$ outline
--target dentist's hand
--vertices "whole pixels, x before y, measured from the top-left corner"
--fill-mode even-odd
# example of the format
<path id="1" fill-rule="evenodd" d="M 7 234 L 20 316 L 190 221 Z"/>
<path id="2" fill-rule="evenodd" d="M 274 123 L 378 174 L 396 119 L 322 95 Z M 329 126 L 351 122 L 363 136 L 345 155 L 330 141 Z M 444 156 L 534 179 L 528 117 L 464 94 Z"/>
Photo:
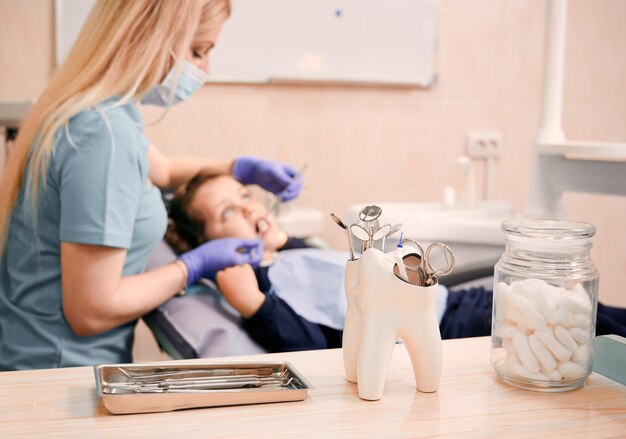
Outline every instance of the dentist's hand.
<path id="1" fill-rule="evenodd" d="M 201 277 L 206 277 L 213 278 L 217 272 L 231 266 L 244 264 L 248 264 L 256 268 L 262 260 L 264 252 L 263 246 L 261 241 L 257 239 L 223 238 L 210 241 L 181 255 L 179 258 L 188 268 L 188 275 L 187 286 L 189 287 Z"/>
<path id="2" fill-rule="evenodd" d="M 303 181 L 302 177 L 293 167 L 279 162 L 266 160 L 253 157 L 238 157 L 234 163 L 232 173 L 233 177 L 243 184 L 256 184 L 278 196 L 283 201 L 289 201 L 296 198 L 302 189 Z"/>

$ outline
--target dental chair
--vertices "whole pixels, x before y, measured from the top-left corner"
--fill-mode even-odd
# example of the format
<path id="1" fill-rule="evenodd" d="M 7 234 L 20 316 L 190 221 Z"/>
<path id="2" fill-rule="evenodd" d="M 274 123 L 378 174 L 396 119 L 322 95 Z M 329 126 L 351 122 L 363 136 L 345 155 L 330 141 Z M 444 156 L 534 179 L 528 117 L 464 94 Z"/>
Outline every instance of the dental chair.
<path id="1" fill-rule="evenodd" d="M 239 314 L 224 300 L 214 283 L 203 279 L 199 284 L 193 286 L 186 295 L 173 298 L 143 317 L 143 319 L 154 335 L 162 350 L 174 359 L 187 359 L 216 357 L 265 353 L 266 351 L 253 340 L 241 326 Z M 483 262 L 462 267 L 446 277 L 441 278 L 440 282 L 450 288 L 454 289 L 481 286 L 491 289 L 493 284 L 492 278 L 495 261 Z M 176 255 L 165 241 L 161 241 L 154 250 L 148 262 L 147 271 L 176 260 Z"/>
<path id="2" fill-rule="evenodd" d="M 251 339 L 239 323 L 240 317 L 225 301 L 213 283 L 207 280 L 203 280 L 191 288 L 186 295 L 173 298 L 143 317 L 143 319 L 154 335 L 161 348 L 174 359 L 187 359 L 265 353 L 264 349 Z M 177 256 L 165 241 L 160 241 L 149 259 L 146 270 L 151 270 L 175 260 Z"/>

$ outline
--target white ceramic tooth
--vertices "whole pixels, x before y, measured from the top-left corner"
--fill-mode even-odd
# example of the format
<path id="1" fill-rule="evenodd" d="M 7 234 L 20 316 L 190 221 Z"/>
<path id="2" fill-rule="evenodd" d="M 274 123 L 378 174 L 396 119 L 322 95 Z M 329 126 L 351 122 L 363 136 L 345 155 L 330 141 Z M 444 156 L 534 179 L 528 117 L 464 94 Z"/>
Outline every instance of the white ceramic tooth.
<path id="1" fill-rule="evenodd" d="M 550 371 L 555 369 L 557 365 L 557 362 L 553 356 L 545 346 L 539 341 L 535 335 L 532 335 L 528 337 L 529 346 L 542 366 L 542 369 Z"/>
<path id="2" fill-rule="evenodd" d="M 569 379 L 578 378 L 582 377 L 585 373 L 586 369 L 575 363 L 570 361 L 566 361 L 568 362 L 563 362 L 558 365 L 557 369 L 565 379 Z"/>
<path id="3" fill-rule="evenodd" d="M 518 332 L 514 334 L 512 339 L 515 350 L 522 364 L 527 371 L 532 374 L 536 374 L 539 373 L 539 363 L 537 359 L 531 349 L 528 342 L 528 338 L 524 333 Z"/>
<path id="4" fill-rule="evenodd" d="M 572 353 L 575 353 L 578 347 L 575 341 L 568 330 L 560 326 L 556 326 L 554 329 L 555 336 L 559 342 Z"/>
<path id="5" fill-rule="evenodd" d="M 547 349 L 552 353 L 557 360 L 562 361 L 568 361 L 571 356 L 571 352 L 558 342 L 551 330 L 544 330 L 542 331 L 537 331 L 535 334 L 538 340 L 542 342 Z"/>
<path id="6" fill-rule="evenodd" d="M 572 356 L 572 361 L 581 366 L 587 368 L 588 364 L 591 354 L 590 347 L 586 344 L 581 345 Z"/>
<path id="7" fill-rule="evenodd" d="M 580 345 L 588 343 L 590 331 L 579 328 L 573 327 L 575 328 L 571 328 L 570 333 L 576 342 Z"/>

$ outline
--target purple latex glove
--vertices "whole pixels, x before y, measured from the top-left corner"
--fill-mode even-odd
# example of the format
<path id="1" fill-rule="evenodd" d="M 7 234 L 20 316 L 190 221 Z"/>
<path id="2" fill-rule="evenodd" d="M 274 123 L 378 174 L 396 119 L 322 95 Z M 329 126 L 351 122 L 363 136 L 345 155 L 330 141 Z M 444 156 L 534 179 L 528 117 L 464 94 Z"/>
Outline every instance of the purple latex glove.
<path id="1" fill-rule="evenodd" d="M 233 167 L 232 174 L 237 180 L 243 184 L 256 184 L 278 196 L 281 201 L 289 201 L 296 198 L 299 194 L 302 188 L 303 182 L 302 176 L 291 166 L 279 162 L 266 160 L 253 157 L 240 157 L 235 160 Z"/>
<path id="2" fill-rule="evenodd" d="M 217 272 L 227 267 L 249 263 L 252 267 L 257 268 L 262 259 L 264 251 L 262 242 L 258 239 L 224 238 L 210 241 L 199 246 L 183 254 L 178 258 L 188 267 L 188 276 L 187 287 L 191 286 L 195 282 L 202 277 L 214 278 Z"/>

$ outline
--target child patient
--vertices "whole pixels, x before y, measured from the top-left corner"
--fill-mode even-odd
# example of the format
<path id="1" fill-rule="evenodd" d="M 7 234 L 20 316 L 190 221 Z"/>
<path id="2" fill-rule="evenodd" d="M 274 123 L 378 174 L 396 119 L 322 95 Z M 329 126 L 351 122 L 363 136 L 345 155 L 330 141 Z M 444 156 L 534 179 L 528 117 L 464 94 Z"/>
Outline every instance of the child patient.
<path id="1" fill-rule="evenodd" d="M 270 352 L 276 352 L 340 347 L 342 334 L 340 330 L 309 321 L 295 312 L 284 300 L 274 294 L 269 294 L 272 286 L 268 274 L 268 266 L 274 259 L 277 252 L 285 250 L 311 248 L 304 239 L 291 237 L 278 228 L 274 215 L 267 211 L 264 205 L 252 197 L 249 189 L 230 176 L 199 173 L 187 184 L 179 189 L 171 201 L 170 210 L 170 223 L 166 236 L 168 243 L 178 252 L 184 252 L 209 240 L 223 238 L 257 238 L 262 241 L 264 252 L 263 262 L 256 269 L 247 264 L 230 267 L 218 272 L 215 279 L 219 289 L 228 303 L 240 313 L 243 319 L 243 328 L 257 343 Z"/>

